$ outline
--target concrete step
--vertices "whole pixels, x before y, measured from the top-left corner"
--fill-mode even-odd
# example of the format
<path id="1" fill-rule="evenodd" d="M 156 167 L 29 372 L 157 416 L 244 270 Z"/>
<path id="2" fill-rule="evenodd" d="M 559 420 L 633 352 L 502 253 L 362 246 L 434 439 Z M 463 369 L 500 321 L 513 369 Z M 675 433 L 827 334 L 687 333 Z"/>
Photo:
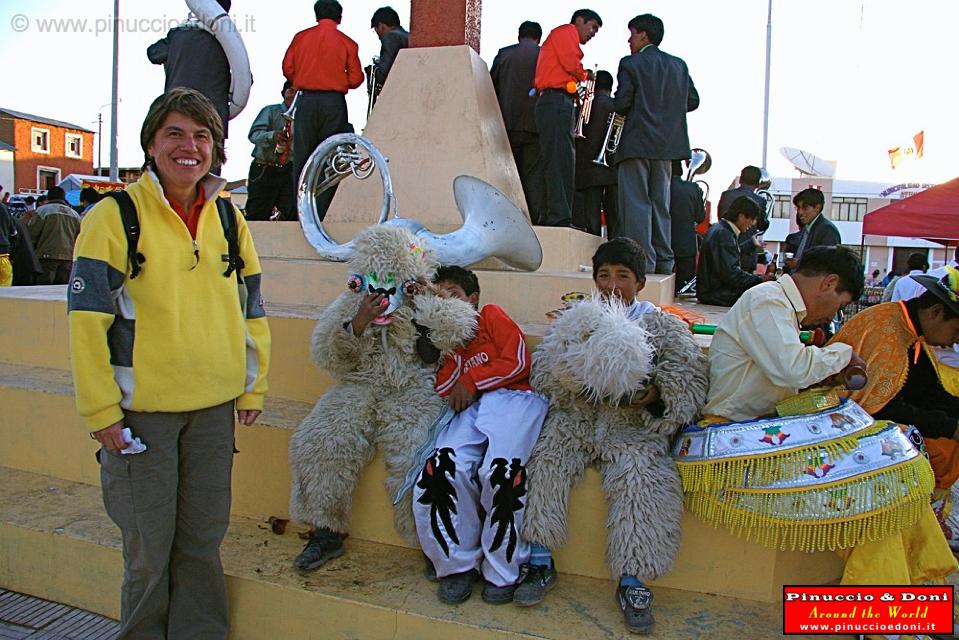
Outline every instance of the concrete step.
<path id="1" fill-rule="evenodd" d="M 582 266 L 590 266 L 593 253 L 602 242 L 601 238 L 570 228 L 546 227 L 533 227 L 543 249 L 543 261 L 538 271 L 579 273 Z M 318 259 L 316 251 L 309 245 L 298 223 L 248 222 L 253 235 L 258 254 L 262 258 Z M 346 242 L 352 239 L 358 232 L 367 227 L 370 223 L 324 222 L 324 227 L 329 235 L 338 242 Z M 473 268 L 508 270 L 513 270 L 496 259 L 489 259 L 477 264 Z M 444 235 L 457 229 L 459 225 L 430 225 L 431 232 Z"/>
<path id="2" fill-rule="evenodd" d="M 562 295 L 571 292 L 590 292 L 594 288 L 591 274 L 583 272 L 558 272 L 538 271 L 533 273 L 495 270 L 476 270 L 481 289 L 481 304 L 494 303 L 502 307 L 519 323 L 542 322 L 548 312 L 562 306 Z M 346 264 L 313 259 L 261 257 L 263 276 L 263 296 L 268 303 L 326 306 L 345 291 L 351 273 Z M 658 305 L 671 303 L 674 276 L 653 275 L 647 277 L 647 284 L 638 297 Z"/>
<path id="3" fill-rule="evenodd" d="M 543 248 L 544 261 L 538 271 L 531 273 L 512 270 L 493 258 L 473 266 L 480 280 L 483 302 L 499 304 L 518 322 L 542 322 L 547 312 L 561 306 L 561 295 L 573 291 L 591 291 L 593 286 L 591 275 L 591 256 L 602 241 L 595 236 L 568 228 L 534 227 Z M 343 292 L 350 274 L 346 264 L 321 260 L 307 242 L 298 224 L 261 222 L 254 222 L 250 224 L 264 273 L 263 296 L 269 303 L 325 306 Z M 673 302 L 673 276 L 650 275 L 641 298 L 659 305 Z M 331 222 L 327 229 L 331 236 L 342 242 L 348 241 L 369 224 L 363 223 Z M 457 227 L 440 225 L 433 232 L 446 233 Z"/>
<path id="4" fill-rule="evenodd" d="M 0 362 L 65 370 L 70 368 L 66 302 L 66 290 L 64 286 L 0 288 L 0 316 L 5 320 L 0 325 Z M 310 337 L 321 308 L 313 305 L 268 303 L 266 307 L 272 334 L 272 354 L 269 380 L 271 396 L 313 403 L 333 383 L 327 372 L 318 369 L 310 360 L 309 351 Z M 521 324 L 531 348 L 535 348 L 548 326 L 544 320 Z"/>
<path id="5" fill-rule="evenodd" d="M 0 288 L 0 317 L 5 319 L 0 325 L 0 362 L 68 370 L 70 366 L 66 303 L 66 290 L 64 286 Z M 331 377 L 310 361 L 309 352 L 310 336 L 323 307 L 309 304 L 282 304 L 267 302 L 266 307 L 272 334 L 271 370 L 269 379 L 271 396 L 313 403 L 332 383 Z M 531 349 L 536 347 L 550 325 L 544 316 L 536 320 L 520 323 Z M 711 321 L 721 317 L 716 308 L 684 304 L 678 305 L 704 315 Z M 699 342 L 705 349 L 709 342 L 709 336 L 698 336 Z M 553 309 L 562 305 L 557 297 Z M 524 293 L 519 288 L 514 294 L 519 297 Z"/>
<path id="6" fill-rule="evenodd" d="M 231 608 L 231 638 L 238 640 L 271 638 L 336 639 L 417 639 L 443 637 L 482 640 L 498 638 L 619 639 L 630 637 L 622 624 L 612 582 L 563 574 L 543 605 L 530 609 L 488 606 L 479 599 L 479 583 L 472 599 L 458 606 L 441 605 L 435 598 L 435 586 L 422 577 L 423 560 L 418 551 L 348 537 L 346 555 L 314 573 L 300 574 L 290 564 L 304 543 L 296 534 L 303 529 L 290 524 L 283 536 L 272 533 L 267 523 L 255 518 L 234 517 L 221 550 Z M 117 618 L 122 567 L 119 532 L 104 513 L 98 487 L 0 466 L 0 582 L 4 587 Z M 656 631 L 649 638 L 677 640 L 707 638 L 748 640 L 780 637 L 782 608 L 780 603 L 761 603 L 657 587 L 655 594 Z"/>
<path id="7" fill-rule="evenodd" d="M 99 484 L 99 470 L 94 455 L 96 448 L 75 410 L 69 373 L 62 370 L 0 363 L 0 404 L 4 409 L 4 420 L 0 422 L 0 466 L 92 485 Z M 837 556 L 827 553 L 778 552 L 752 544 L 705 525 L 688 512 L 683 519 L 683 539 L 675 569 L 655 583 L 659 586 L 773 602 L 780 598 L 782 584 L 817 584 L 831 581 L 839 577 L 841 564 Z M 311 404 L 271 397 L 257 426 L 237 428 L 237 449 L 233 474 L 234 514 L 264 520 L 271 516 L 286 517 L 290 482 L 287 454 L 290 434 L 311 408 Z M 569 512 L 569 541 L 565 548 L 556 550 L 557 563 L 565 572 L 600 579 L 609 577 L 605 559 L 606 538 L 603 525 L 608 515 L 600 475 L 591 469 L 571 494 Z M 351 537 L 390 545 L 403 545 L 392 526 L 392 507 L 383 486 L 386 470 L 379 454 L 360 476 L 356 492 Z"/>

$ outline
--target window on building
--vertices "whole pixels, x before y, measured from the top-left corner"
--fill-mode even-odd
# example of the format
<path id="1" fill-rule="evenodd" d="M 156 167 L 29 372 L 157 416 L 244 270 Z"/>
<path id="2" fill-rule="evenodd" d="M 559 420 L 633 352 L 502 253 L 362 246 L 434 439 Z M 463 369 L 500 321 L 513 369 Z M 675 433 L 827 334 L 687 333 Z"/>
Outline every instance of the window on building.
<path id="1" fill-rule="evenodd" d="M 835 196 L 832 199 L 832 205 L 830 218 L 835 221 L 861 221 L 866 212 L 867 202 L 867 198 L 862 198 Z"/>
<path id="2" fill-rule="evenodd" d="M 65 155 L 68 157 L 82 159 L 83 155 L 83 140 L 82 135 L 66 133 L 65 136 Z"/>
<path id="3" fill-rule="evenodd" d="M 40 153 L 50 153 L 50 131 L 47 129 L 32 127 L 31 130 L 31 148 L 33 152 Z"/>
<path id="4" fill-rule="evenodd" d="M 793 210 L 792 197 L 789 195 L 775 195 L 775 203 L 771 217 L 776 218 L 789 219 L 792 215 Z"/>

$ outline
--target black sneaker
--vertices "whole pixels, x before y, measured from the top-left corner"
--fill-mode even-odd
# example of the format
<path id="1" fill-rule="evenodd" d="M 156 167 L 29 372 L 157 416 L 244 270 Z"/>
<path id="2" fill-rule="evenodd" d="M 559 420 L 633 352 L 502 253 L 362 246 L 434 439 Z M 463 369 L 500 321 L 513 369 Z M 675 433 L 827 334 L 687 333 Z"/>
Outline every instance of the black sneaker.
<path id="1" fill-rule="evenodd" d="M 630 632 L 638 634 L 650 634 L 654 625 L 654 620 L 651 608 L 653 593 L 646 587 L 625 586 L 621 585 L 616 591 L 617 601 L 624 616 L 625 625 Z"/>
<path id="2" fill-rule="evenodd" d="M 332 559 L 342 556 L 344 551 L 342 536 L 327 529 L 321 529 L 314 533 L 302 551 L 294 561 L 294 567 L 304 571 L 311 571 L 319 568 Z"/>
<path id="3" fill-rule="evenodd" d="M 446 604 L 457 604 L 465 601 L 472 595 L 472 584 L 478 575 L 474 569 L 470 571 L 454 574 L 440 578 L 437 594 L 440 601 Z"/>
<path id="4" fill-rule="evenodd" d="M 485 581 L 482 593 L 482 600 L 488 604 L 495 605 L 507 604 L 513 601 L 514 595 L 517 585 L 513 584 L 500 587 L 495 585 L 488 581 Z"/>
<path id="5" fill-rule="evenodd" d="M 539 604 L 544 599 L 545 595 L 556 583 L 557 575 L 554 564 L 551 560 L 550 566 L 535 565 L 528 563 L 521 565 L 518 583 L 514 593 L 513 600 L 514 604 L 521 607 L 529 607 Z"/>

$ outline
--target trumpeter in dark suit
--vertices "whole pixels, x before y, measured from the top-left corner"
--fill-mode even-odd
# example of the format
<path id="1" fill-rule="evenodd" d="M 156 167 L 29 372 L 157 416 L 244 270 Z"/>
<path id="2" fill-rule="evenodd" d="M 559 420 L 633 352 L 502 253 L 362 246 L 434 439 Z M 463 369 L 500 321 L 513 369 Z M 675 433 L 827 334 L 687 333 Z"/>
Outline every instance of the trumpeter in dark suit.
<path id="1" fill-rule="evenodd" d="M 601 17 L 589 8 L 575 11 L 569 24 L 562 25 L 552 30 L 542 45 L 537 63 L 534 85 L 539 94 L 535 110 L 536 127 L 539 134 L 546 186 L 546 209 L 539 221 L 540 225 L 568 227 L 571 221 L 574 186 L 575 152 L 573 129 L 576 118 L 575 96 L 577 83 L 585 81 L 593 75 L 582 67 L 583 53 L 581 47 L 591 39 L 602 25 Z"/>
<path id="2" fill-rule="evenodd" d="M 699 303 L 731 307 L 747 289 L 763 282 L 764 277 L 742 271 L 737 239 L 740 234 L 755 224 L 760 214 L 760 209 L 756 203 L 746 196 L 742 196 L 734 201 L 720 220 L 711 226 L 704 239 L 698 266 L 696 287 Z"/>
<path id="3" fill-rule="evenodd" d="M 371 70 L 375 75 L 377 87 L 382 88 L 400 50 L 408 48 L 409 44 L 409 34 L 402 26 L 397 12 L 391 7 L 387 6 L 376 9 L 371 18 L 371 27 L 379 38 L 381 45 L 379 57 L 375 59 Z"/>
<path id="4" fill-rule="evenodd" d="M 525 21 L 519 26 L 518 43 L 500 49 L 490 68 L 490 73 L 525 196 L 532 223 L 539 224 L 545 209 L 545 185 L 535 117 L 536 94 L 533 85 L 542 34 L 542 27 L 537 22 Z"/>
<path id="5" fill-rule="evenodd" d="M 623 227 L 623 234 L 634 239 L 643 247 L 647 257 L 647 272 L 668 274 L 673 272 L 674 260 L 670 239 L 669 204 L 669 188 L 672 160 L 690 158 L 686 113 L 699 107 L 699 97 L 684 61 L 658 49 L 664 34 L 663 22 L 652 14 L 635 16 L 629 23 L 631 55 L 622 59 L 619 65 L 617 90 L 614 99 L 616 111 L 627 117 L 616 158 L 618 174 L 619 209 Z"/>
<path id="6" fill-rule="evenodd" d="M 670 186 L 670 202 L 671 242 L 676 268 L 675 291 L 679 292 L 696 274 L 696 259 L 698 248 L 697 244 L 696 225 L 702 223 L 706 216 L 703 192 L 696 182 L 684 180 L 682 162 L 675 159 L 672 163 L 672 176 Z"/>
<path id="7" fill-rule="evenodd" d="M 744 271 L 751 273 L 755 271 L 757 263 L 757 248 L 754 239 L 757 235 L 765 232 L 769 227 L 769 220 L 766 214 L 766 201 L 756 193 L 761 179 L 761 171 L 758 167 L 750 165 L 742 169 L 739 179 L 739 187 L 722 192 L 719 203 L 719 215 L 722 216 L 735 200 L 742 196 L 748 197 L 757 203 L 760 208 L 760 215 L 755 226 L 740 234 L 738 239 L 741 253 L 741 265 Z"/>
<path id="8" fill-rule="evenodd" d="M 613 80 L 609 71 L 601 70 L 596 73 L 595 93 L 591 109 L 590 121 L 583 126 L 584 137 L 576 141 L 575 190 L 573 203 L 572 226 L 596 235 L 601 235 L 601 212 L 605 213 L 608 238 L 614 238 L 621 235 L 617 203 L 617 175 L 613 166 L 603 166 L 594 162 L 604 145 L 609 116 L 614 112 L 611 95 Z M 606 161 L 611 165 L 613 160 L 609 156 Z"/>
<path id="9" fill-rule="evenodd" d="M 822 212 L 825 202 L 824 195 L 819 189 L 808 188 L 797 193 L 793 200 L 797 213 L 797 219 L 803 226 L 798 247 L 793 258 L 786 261 L 786 265 L 792 272 L 796 269 L 804 253 L 815 246 L 833 246 L 841 244 L 841 237 L 838 229 Z"/>

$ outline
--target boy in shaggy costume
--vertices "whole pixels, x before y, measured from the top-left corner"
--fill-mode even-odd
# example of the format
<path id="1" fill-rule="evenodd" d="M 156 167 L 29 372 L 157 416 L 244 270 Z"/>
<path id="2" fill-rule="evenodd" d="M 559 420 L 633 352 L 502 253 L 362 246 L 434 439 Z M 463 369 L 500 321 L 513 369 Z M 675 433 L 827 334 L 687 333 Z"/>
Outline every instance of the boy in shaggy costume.
<path id="1" fill-rule="evenodd" d="M 452 417 L 452 412 L 434 390 L 435 358 L 428 363 L 419 355 L 424 337 L 431 341 L 441 356 L 472 338 L 476 329 L 476 313 L 472 306 L 459 300 L 441 298 L 423 287 L 433 279 L 437 264 L 407 230 L 388 225 L 379 225 L 364 230 L 354 238 L 355 255 L 348 262 L 354 273 L 349 282 L 350 290 L 340 295 L 321 315 L 312 334 L 311 351 L 313 361 L 332 375 L 336 382 L 319 400 L 291 437 L 289 456 L 292 473 L 290 512 L 293 519 L 313 525 L 313 535 L 293 565 L 300 570 L 313 570 L 344 553 L 342 541 L 350 523 L 352 499 L 358 476 L 378 446 L 384 451 L 387 470 L 386 487 L 395 504 L 394 521 L 398 531 L 411 545 L 417 542 L 408 492 L 423 461 L 415 459 L 432 433 Z"/>
<path id="2" fill-rule="evenodd" d="M 601 245 L 593 257 L 593 277 L 600 296 L 573 306 L 559 317 L 534 353 L 531 380 L 535 389 L 549 397 L 550 408 L 530 462 L 526 516 L 522 533 L 532 544 L 531 557 L 513 599 L 519 607 L 538 604 L 557 579 L 549 550 L 565 544 L 568 493 L 590 463 L 599 466 L 609 507 L 606 525 L 608 539 L 607 560 L 613 576 L 619 581 L 616 596 L 629 631 L 648 634 L 653 629 L 652 594 L 641 579 L 655 579 L 671 570 L 679 547 L 683 498 L 679 475 L 668 451 L 672 435 L 696 417 L 705 402 L 708 382 L 707 361 L 685 323 L 634 297 L 645 285 L 645 259 L 642 249 L 631 239 L 618 238 Z"/>
<path id="3" fill-rule="evenodd" d="M 478 328 L 474 340 L 450 353 L 436 375 L 436 390 L 458 414 L 441 432 L 420 476 L 413 506 L 416 526 L 422 548 L 435 567 L 439 579 L 438 598 L 447 605 L 465 601 L 472 594 L 472 584 L 480 569 L 485 580 L 482 597 L 489 604 L 504 604 L 512 601 L 520 567 L 529 558 L 529 544 L 520 537 L 526 487 L 526 464 L 547 412 L 547 400 L 531 390 L 529 382 L 530 358 L 523 331 L 498 305 L 486 304 L 478 313 Z M 434 282 L 443 296 L 457 298 L 477 307 L 481 290 L 475 273 L 456 265 L 439 269 Z"/>

